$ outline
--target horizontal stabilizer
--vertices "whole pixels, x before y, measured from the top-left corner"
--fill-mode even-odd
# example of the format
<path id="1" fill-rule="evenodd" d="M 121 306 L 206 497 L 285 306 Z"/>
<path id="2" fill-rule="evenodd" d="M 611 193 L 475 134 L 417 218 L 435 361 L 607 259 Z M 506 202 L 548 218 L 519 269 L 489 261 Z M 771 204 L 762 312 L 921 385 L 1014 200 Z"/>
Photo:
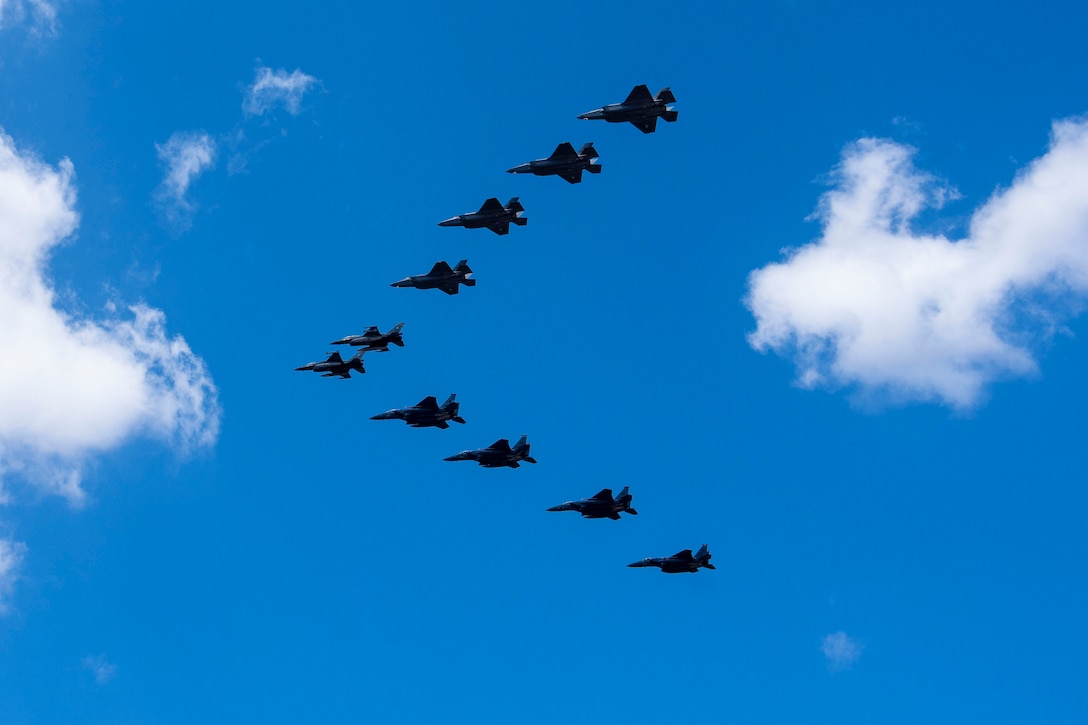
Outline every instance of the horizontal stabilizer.
<path id="1" fill-rule="evenodd" d="M 660 115 L 666 122 L 675 122 L 678 117 L 678 112 L 674 110 L 667 110 Z"/>
<path id="2" fill-rule="evenodd" d="M 597 174 L 601 173 L 602 169 L 602 165 L 598 164 L 591 164 L 585 168 L 589 173 Z"/>
<path id="3" fill-rule="evenodd" d="M 522 226 L 527 225 L 527 219 L 523 217 L 515 217 L 512 221 L 515 225 Z"/>

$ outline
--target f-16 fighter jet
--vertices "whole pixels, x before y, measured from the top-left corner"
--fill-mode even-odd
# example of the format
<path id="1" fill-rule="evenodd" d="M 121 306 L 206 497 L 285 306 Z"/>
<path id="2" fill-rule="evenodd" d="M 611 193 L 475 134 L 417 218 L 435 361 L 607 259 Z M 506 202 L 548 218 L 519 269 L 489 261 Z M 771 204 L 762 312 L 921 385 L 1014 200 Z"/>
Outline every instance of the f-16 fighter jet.
<path id="1" fill-rule="evenodd" d="M 455 399 L 457 394 L 453 394 L 439 407 L 435 396 L 429 396 L 413 406 L 391 410 L 371 417 L 372 420 L 403 420 L 411 427 L 438 427 L 442 429 L 448 429 L 450 420 L 464 425 L 465 420 L 459 416 L 459 404 Z"/>
<path id="2" fill-rule="evenodd" d="M 559 145 L 550 157 L 527 162 L 507 170 L 510 173 L 531 173 L 538 176 L 549 175 L 558 175 L 572 184 L 581 182 L 583 169 L 595 174 L 601 172 L 601 165 L 592 162 L 599 156 L 591 143 L 586 143 L 578 153 L 568 141 Z"/>
<path id="3" fill-rule="evenodd" d="M 471 229 L 485 227 L 500 235 L 508 234 L 511 223 L 520 226 L 527 225 L 527 219 L 519 215 L 525 210 L 516 197 L 511 198 L 505 207 L 494 197 L 486 200 L 477 212 L 470 212 L 449 218 L 439 223 L 439 226 L 451 227 L 459 226 Z"/>
<path id="4" fill-rule="evenodd" d="M 452 270 L 446 261 L 438 261 L 427 274 L 423 275 L 410 276 L 390 284 L 394 287 L 413 287 L 419 289 L 440 289 L 451 296 L 459 293 L 459 285 L 474 286 L 478 280 L 467 278 L 473 272 L 469 267 L 466 260 L 461 260 Z"/>
<path id="5" fill-rule="evenodd" d="M 386 333 L 382 334 L 376 326 L 371 326 L 360 335 L 350 335 L 329 343 L 335 345 L 347 345 L 363 347 L 365 351 L 389 351 L 388 345 L 392 344 L 403 347 L 404 345 L 401 331 L 405 323 L 399 323 Z"/>
<path id="6" fill-rule="evenodd" d="M 631 507 L 632 497 L 629 492 L 629 487 L 625 486 L 614 499 L 611 489 L 605 488 L 591 498 L 567 502 L 547 509 L 549 511 L 577 511 L 585 518 L 608 518 L 619 521 L 621 511 L 633 515 L 638 515 L 637 511 Z"/>
<path id="7" fill-rule="evenodd" d="M 365 374 L 363 362 L 363 355 L 367 350 L 361 350 L 347 361 L 343 360 L 339 352 L 331 352 L 325 362 L 311 362 L 294 370 L 299 371 L 313 371 L 322 374 L 322 377 L 332 377 L 339 376 L 345 379 L 350 378 L 350 371 L 355 370 L 361 374 Z"/>
<path id="8" fill-rule="evenodd" d="M 624 102 L 615 104 L 610 104 L 578 116 L 579 119 L 588 120 L 602 119 L 612 123 L 630 122 L 645 134 L 655 132 L 658 116 L 668 122 L 675 122 L 679 114 L 666 105 L 676 101 L 670 89 L 665 87 L 655 97 L 651 96 L 646 85 L 637 85 Z"/>
<path id="9" fill-rule="evenodd" d="M 693 557 L 691 550 L 684 550 L 669 557 L 649 558 L 627 565 L 631 567 L 648 567 L 652 566 L 660 568 L 664 573 L 694 573 L 700 568 L 715 569 L 716 567 L 709 563 L 711 555 L 705 543 Z"/>
<path id="10" fill-rule="evenodd" d="M 490 446 L 486 448 L 465 451 L 443 459 L 449 461 L 474 460 L 484 467 L 504 467 L 519 468 L 519 460 L 534 464 L 538 462 L 529 455 L 530 445 L 527 441 L 527 436 L 522 436 L 512 449 L 507 439 L 500 439 Z"/>

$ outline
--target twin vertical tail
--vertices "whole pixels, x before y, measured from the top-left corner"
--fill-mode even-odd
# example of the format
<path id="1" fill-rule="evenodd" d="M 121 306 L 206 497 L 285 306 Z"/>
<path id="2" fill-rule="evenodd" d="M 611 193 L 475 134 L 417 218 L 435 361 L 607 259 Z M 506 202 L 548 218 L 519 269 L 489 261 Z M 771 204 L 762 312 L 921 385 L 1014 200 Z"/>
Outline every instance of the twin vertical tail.
<path id="1" fill-rule="evenodd" d="M 701 565 L 709 569 L 715 569 L 714 565 L 710 564 L 711 555 L 708 548 L 708 545 L 703 544 L 693 558 Z"/>
<path id="2" fill-rule="evenodd" d="M 531 447 L 527 440 L 527 435 L 523 435 L 512 448 L 513 451 L 521 455 L 522 459 L 527 462 L 535 464 L 537 461 L 529 455 Z"/>
<path id="3" fill-rule="evenodd" d="M 600 155 L 596 152 L 592 142 L 587 142 L 589 143 L 584 144 L 580 152 L 579 151 L 579 156 L 587 157 L 592 158 L 596 158 Z"/>
<path id="4" fill-rule="evenodd" d="M 676 101 L 675 97 L 668 86 L 659 91 L 655 99 L 657 102 L 670 103 L 675 103 Z"/>
<path id="5" fill-rule="evenodd" d="M 515 197 L 511 198 L 505 206 L 506 210 L 517 212 L 524 212 L 524 207 L 519 201 L 519 197 Z"/>

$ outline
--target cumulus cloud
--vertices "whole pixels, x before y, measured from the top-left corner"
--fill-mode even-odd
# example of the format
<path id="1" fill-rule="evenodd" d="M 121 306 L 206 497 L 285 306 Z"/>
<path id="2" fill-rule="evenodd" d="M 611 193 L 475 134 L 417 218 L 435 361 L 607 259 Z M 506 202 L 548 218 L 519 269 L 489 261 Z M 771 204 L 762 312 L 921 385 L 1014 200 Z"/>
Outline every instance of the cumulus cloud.
<path id="1" fill-rule="evenodd" d="M 103 685 L 115 678 L 117 671 L 117 666 L 109 662 L 104 654 L 100 654 L 93 656 L 89 655 L 83 658 L 81 662 L 81 666 L 92 673 L 98 685 Z"/>
<path id="2" fill-rule="evenodd" d="M 0 29 L 25 23 L 33 33 L 49 35 L 55 34 L 57 13 L 54 5 L 46 0 L 0 0 Z"/>
<path id="3" fill-rule="evenodd" d="M 17 575 L 26 551 L 26 545 L 6 539 L 0 539 L 0 616 L 8 611 L 8 600 L 12 592 Z"/>
<path id="4" fill-rule="evenodd" d="M 264 66 L 258 67 L 255 79 L 251 85 L 247 87 L 243 103 L 243 110 L 246 115 L 261 115 L 278 106 L 283 106 L 291 115 L 297 115 L 300 111 L 301 98 L 308 90 L 317 83 L 317 79 L 297 69 L 288 74 L 285 69 L 274 70 Z"/>
<path id="5" fill-rule="evenodd" d="M 216 389 L 202 360 L 193 353 L 182 337 L 167 335 L 163 312 L 138 303 L 120 311 L 111 306 L 100 319 L 88 319 L 57 309 L 55 292 L 45 272 L 50 251 L 77 229 L 73 165 L 65 159 L 54 167 L 18 152 L 12 139 L 0 132 L 0 338 L 5 342 L 0 347 L 0 475 L 14 474 L 78 505 L 84 496 L 80 483 L 81 465 L 89 454 L 114 449 L 133 436 L 144 434 L 162 439 L 184 451 L 213 443 L 217 435 L 220 414 Z"/>
<path id="6" fill-rule="evenodd" d="M 175 132 L 165 144 L 155 146 L 159 159 L 165 169 L 165 176 L 154 195 L 166 219 L 176 230 L 183 231 L 189 227 L 196 206 L 186 196 L 192 182 L 204 171 L 214 167 L 217 154 L 217 142 L 206 132 Z"/>
<path id="7" fill-rule="evenodd" d="M 799 384 L 806 388 L 852 386 L 866 398 L 888 401 L 939 401 L 964 410 L 978 405 L 988 384 L 999 379 L 1032 375 L 1038 370 L 1033 348 L 1059 328 L 1063 318 L 1078 311 L 1088 291 L 1088 119 L 1055 122 L 1047 152 L 1020 171 L 1010 187 L 999 190 L 973 212 L 966 236 L 957 240 L 911 228 L 925 209 L 938 209 L 956 194 L 947 184 L 915 168 L 912 148 L 886 140 L 865 138 L 849 146 L 832 175 L 834 188 L 823 195 L 815 215 L 823 227 L 818 240 L 786 252 L 786 259 L 751 272 L 746 303 L 758 322 L 748 341 L 756 349 L 791 356 L 797 367 Z"/>
<path id="8" fill-rule="evenodd" d="M 826 659 L 827 665 L 831 671 L 836 672 L 848 669 L 859 660 L 863 647 L 855 640 L 850 637 L 844 632 L 840 631 L 824 636 L 821 649 Z"/>

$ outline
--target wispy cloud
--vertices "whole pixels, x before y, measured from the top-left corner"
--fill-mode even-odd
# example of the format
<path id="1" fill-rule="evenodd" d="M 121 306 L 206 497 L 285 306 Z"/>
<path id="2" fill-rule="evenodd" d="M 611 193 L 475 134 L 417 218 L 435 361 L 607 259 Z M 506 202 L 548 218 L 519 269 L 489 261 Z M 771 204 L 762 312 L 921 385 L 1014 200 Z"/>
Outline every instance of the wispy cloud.
<path id="1" fill-rule="evenodd" d="M 863 646 L 843 632 L 839 631 L 824 637 L 821 647 L 829 669 L 834 672 L 838 672 L 848 669 L 860 659 L 862 652 Z"/>
<path id="2" fill-rule="evenodd" d="M 111 305 L 97 320 L 59 311 L 55 293 L 45 268 L 50 251 L 77 229 L 73 165 L 66 159 L 54 167 L 18 152 L 12 139 L 0 132 L 0 340 L 0 446 L 1 476 L 16 476 L 48 492 L 64 496 L 74 506 L 84 502 L 81 473 L 84 461 L 93 453 L 117 448 L 134 435 L 150 435 L 169 443 L 182 453 L 215 442 L 220 414 L 215 386 L 205 366 L 181 337 L 167 335 L 164 313 L 141 303 L 119 310 Z"/>
<path id="3" fill-rule="evenodd" d="M 33 33 L 44 35 L 56 35 L 57 12 L 54 4 L 45 0 L 0 0 L 0 29 L 17 25 L 24 25 Z"/>
<path id="4" fill-rule="evenodd" d="M 98 685 L 104 685 L 116 677 L 117 673 L 117 666 L 109 662 L 104 654 L 100 654 L 92 656 L 90 654 L 82 659 L 81 666 L 92 673 Z"/>
<path id="5" fill-rule="evenodd" d="M 807 388 L 853 386 L 863 399 L 873 402 L 939 401 L 964 410 L 980 404 L 988 384 L 998 379 L 1033 375 L 1037 369 L 1033 348 L 1055 332 L 1065 317 L 1078 311 L 1088 293 L 1088 120 L 1067 120 L 1054 123 L 1048 152 L 1020 172 L 1010 187 L 999 191 L 974 211 L 966 237 L 955 241 L 911 228 L 921 212 L 957 197 L 948 185 L 914 167 L 913 149 L 887 140 L 867 138 L 850 145 L 832 176 L 835 188 L 823 195 L 816 216 L 824 227 L 819 240 L 788 251 L 785 260 L 751 272 L 747 302 L 758 323 L 748 342 L 758 351 L 772 350 L 795 360 L 800 385 Z"/>
<path id="6" fill-rule="evenodd" d="M 25 544 L 7 539 L 0 539 L 0 616 L 8 612 L 8 601 L 13 589 L 21 565 L 26 552 Z"/>
<path id="7" fill-rule="evenodd" d="M 206 170 L 214 167 L 217 154 L 217 142 L 206 132 L 175 132 L 165 144 L 156 145 L 157 154 L 165 170 L 165 177 L 154 195 L 167 221 L 176 231 L 185 231 L 191 224 L 196 205 L 187 198 L 190 184 Z"/>
<path id="8" fill-rule="evenodd" d="M 247 87 L 242 107 L 245 115 L 262 115 L 278 106 L 284 107 L 291 115 L 299 114 L 302 97 L 309 89 L 317 84 L 317 79 L 296 69 L 288 75 L 286 69 L 275 69 L 261 66 L 257 68 L 256 76 L 252 84 Z"/>

